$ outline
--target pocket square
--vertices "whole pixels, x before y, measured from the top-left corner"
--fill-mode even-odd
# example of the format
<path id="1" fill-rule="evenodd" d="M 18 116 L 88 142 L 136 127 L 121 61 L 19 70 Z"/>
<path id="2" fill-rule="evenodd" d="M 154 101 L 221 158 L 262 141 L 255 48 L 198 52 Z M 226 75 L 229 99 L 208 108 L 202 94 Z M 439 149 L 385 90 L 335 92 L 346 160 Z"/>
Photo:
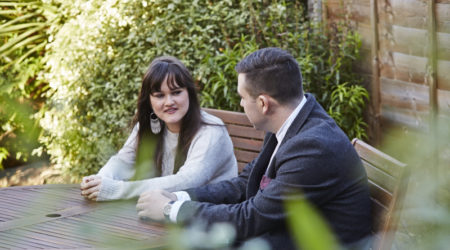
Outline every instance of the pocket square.
<path id="1" fill-rule="evenodd" d="M 269 186 L 269 182 L 270 183 L 272 179 L 264 175 L 261 180 L 260 184 L 260 188 L 261 190 L 265 189 L 268 184 Z"/>

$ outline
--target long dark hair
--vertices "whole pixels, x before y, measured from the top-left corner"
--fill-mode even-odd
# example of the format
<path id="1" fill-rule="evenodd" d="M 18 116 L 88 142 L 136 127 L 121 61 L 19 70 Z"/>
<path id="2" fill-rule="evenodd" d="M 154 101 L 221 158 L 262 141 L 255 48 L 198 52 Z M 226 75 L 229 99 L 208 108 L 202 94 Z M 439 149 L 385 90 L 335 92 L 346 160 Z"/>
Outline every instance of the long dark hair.
<path id="1" fill-rule="evenodd" d="M 137 111 L 132 124 L 134 127 L 139 122 L 138 139 L 137 141 L 138 145 L 138 153 L 144 139 L 152 140 L 153 143 L 156 143 L 156 148 L 153 157 L 155 168 L 156 176 L 161 176 L 162 170 L 163 146 L 163 139 L 166 129 L 166 125 L 161 121 L 162 128 L 160 133 L 156 135 L 152 133 L 150 125 L 150 115 L 153 111 L 150 100 L 150 95 L 155 92 L 160 92 L 162 84 L 167 76 L 167 84 L 170 89 L 174 89 L 178 87 L 187 89 L 189 100 L 189 107 L 187 112 L 182 119 L 177 148 L 174 167 L 174 174 L 178 171 L 186 159 L 188 149 L 195 135 L 203 123 L 201 116 L 199 104 L 193 78 L 183 63 L 176 58 L 171 56 L 161 56 L 153 60 L 144 76 L 137 104 Z"/>

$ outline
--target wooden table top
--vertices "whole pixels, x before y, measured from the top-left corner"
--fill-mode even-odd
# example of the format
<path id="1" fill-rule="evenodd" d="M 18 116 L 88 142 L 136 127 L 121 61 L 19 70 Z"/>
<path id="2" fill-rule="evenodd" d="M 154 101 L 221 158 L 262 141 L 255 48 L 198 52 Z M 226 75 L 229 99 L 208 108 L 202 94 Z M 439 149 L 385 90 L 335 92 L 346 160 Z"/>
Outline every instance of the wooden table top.
<path id="1" fill-rule="evenodd" d="M 80 195 L 79 184 L 54 184 L 52 185 L 24 186 L 0 188 L 0 248 L 12 248 L 16 249 L 27 248 L 44 248 L 76 249 L 85 248 L 124 248 L 128 249 L 151 248 L 158 248 L 163 246 L 164 238 L 167 234 L 165 229 L 162 225 L 155 223 L 147 223 L 139 220 L 135 208 L 136 200 L 109 202 L 90 202 Z"/>

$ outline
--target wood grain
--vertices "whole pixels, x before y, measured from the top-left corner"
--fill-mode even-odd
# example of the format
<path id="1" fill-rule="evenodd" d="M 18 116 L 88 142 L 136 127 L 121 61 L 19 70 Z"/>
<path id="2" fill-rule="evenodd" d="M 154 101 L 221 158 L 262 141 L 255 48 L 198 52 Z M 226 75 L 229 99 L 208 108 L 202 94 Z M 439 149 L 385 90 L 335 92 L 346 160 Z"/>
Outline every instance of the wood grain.
<path id="1" fill-rule="evenodd" d="M 145 223 L 139 220 L 135 206 L 136 200 L 109 202 L 94 202 L 84 199 L 80 194 L 79 185 L 59 185 L 48 185 L 2 188 L 0 194 L 0 247 L 21 249 L 56 248 L 72 249 L 89 248 L 159 248 L 165 245 L 163 240 L 167 233 L 163 225 L 154 223 Z"/>

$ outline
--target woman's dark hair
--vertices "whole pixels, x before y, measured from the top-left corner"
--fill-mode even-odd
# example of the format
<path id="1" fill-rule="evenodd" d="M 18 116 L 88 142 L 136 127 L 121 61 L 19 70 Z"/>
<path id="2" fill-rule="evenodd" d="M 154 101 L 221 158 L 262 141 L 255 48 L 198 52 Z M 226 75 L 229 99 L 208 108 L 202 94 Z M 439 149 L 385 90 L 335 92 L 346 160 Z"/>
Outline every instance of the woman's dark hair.
<path id="1" fill-rule="evenodd" d="M 182 119 L 178 142 L 177 150 L 174 167 L 174 175 L 184 163 L 190 145 L 194 137 L 199 129 L 203 124 L 201 116 L 199 104 L 193 78 L 183 63 L 174 57 L 168 56 L 161 56 L 153 60 L 144 76 L 137 104 L 137 113 L 134 118 L 132 125 L 134 126 L 139 122 L 138 139 L 137 141 L 138 145 L 138 153 L 143 141 L 149 139 L 156 144 L 156 149 L 153 155 L 155 167 L 156 176 L 160 176 L 162 172 L 163 144 L 163 138 L 166 125 L 161 121 L 162 128 L 160 133 L 156 135 L 152 133 L 150 125 L 150 115 L 153 111 L 150 100 L 150 94 L 161 91 L 161 85 L 167 77 L 168 87 L 172 90 L 178 87 L 187 89 L 189 100 L 189 107 L 187 112 Z"/>

